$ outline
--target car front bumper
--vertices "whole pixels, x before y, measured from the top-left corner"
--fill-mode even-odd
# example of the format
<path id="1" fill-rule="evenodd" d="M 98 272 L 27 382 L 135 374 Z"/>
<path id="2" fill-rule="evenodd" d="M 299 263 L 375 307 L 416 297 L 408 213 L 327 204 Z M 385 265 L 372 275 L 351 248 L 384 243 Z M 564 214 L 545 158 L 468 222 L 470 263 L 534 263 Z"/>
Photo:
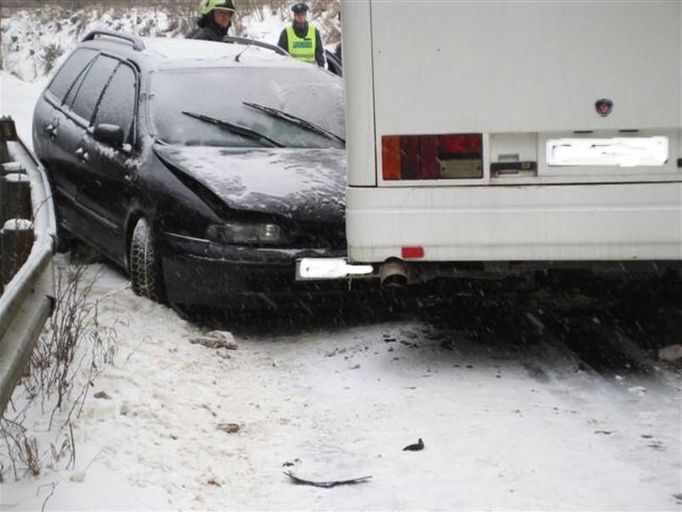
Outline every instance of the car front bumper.
<path id="1" fill-rule="evenodd" d="M 343 292 L 348 290 L 348 283 L 341 281 L 321 283 L 320 282 L 296 282 L 296 262 L 303 258 L 345 258 L 345 250 L 336 249 L 270 248 L 242 246 L 214 243 L 209 241 L 171 233 L 162 233 L 158 239 L 167 298 L 172 303 L 194 305 L 226 306 L 233 302 L 246 304 L 250 302 L 272 304 L 278 299 L 307 293 L 322 294 Z"/>

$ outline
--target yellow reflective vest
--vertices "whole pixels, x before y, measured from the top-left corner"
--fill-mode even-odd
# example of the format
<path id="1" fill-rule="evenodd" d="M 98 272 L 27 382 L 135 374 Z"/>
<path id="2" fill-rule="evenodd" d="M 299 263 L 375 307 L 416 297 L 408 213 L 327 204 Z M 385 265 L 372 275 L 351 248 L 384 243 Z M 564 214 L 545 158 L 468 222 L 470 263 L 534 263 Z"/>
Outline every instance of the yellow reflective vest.
<path id="1" fill-rule="evenodd" d="M 315 27 L 310 23 L 305 38 L 301 38 L 296 35 L 293 26 L 287 27 L 288 49 L 289 54 L 294 58 L 308 63 L 315 64 L 316 62 L 316 34 Z"/>

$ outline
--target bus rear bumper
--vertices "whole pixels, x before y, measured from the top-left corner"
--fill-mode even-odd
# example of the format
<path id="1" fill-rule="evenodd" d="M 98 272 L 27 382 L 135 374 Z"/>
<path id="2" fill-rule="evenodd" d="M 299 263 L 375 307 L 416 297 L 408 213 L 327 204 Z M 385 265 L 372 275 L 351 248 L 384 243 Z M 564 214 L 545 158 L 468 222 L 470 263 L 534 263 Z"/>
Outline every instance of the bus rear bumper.
<path id="1" fill-rule="evenodd" d="M 355 263 L 375 263 L 395 259 L 417 262 L 557 262 L 682 261 L 682 182 L 662 183 L 595 184 L 581 185 L 422 187 L 375 187 L 371 188 L 349 187 L 347 193 L 347 233 L 350 262 Z M 423 258 L 405 258 L 404 248 L 423 248 Z"/>

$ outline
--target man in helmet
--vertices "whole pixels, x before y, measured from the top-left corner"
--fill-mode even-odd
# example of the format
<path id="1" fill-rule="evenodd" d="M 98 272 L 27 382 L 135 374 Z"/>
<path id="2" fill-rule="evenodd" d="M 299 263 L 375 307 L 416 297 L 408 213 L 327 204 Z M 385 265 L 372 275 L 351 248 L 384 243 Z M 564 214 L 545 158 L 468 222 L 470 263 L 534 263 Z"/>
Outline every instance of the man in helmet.
<path id="1" fill-rule="evenodd" d="M 186 37 L 190 39 L 197 39 L 213 41 L 221 41 L 226 36 L 231 24 L 231 20 L 235 10 L 233 0 L 202 0 L 200 7 L 200 16 L 197 22 L 197 26 Z"/>
<path id="2" fill-rule="evenodd" d="M 308 23 L 307 16 L 308 6 L 304 3 L 297 3 L 292 6 L 293 16 L 293 21 L 291 25 L 282 30 L 279 40 L 278 46 L 289 52 L 291 56 L 299 60 L 324 67 L 325 63 L 324 54 L 324 49 L 319 31 L 312 25 Z"/>

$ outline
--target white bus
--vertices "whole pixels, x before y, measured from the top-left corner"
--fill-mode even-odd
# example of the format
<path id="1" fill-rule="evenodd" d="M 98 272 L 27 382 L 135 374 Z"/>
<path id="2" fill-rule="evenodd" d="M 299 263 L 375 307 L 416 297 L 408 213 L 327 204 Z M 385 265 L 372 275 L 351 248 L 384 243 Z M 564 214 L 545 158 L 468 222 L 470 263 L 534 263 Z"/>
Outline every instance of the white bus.
<path id="1" fill-rule="evenodd" d="M 351 264 L 370 264 L 386 279 L 411 282 L 435 277 L 583 265 L 628 267 L 637 261 L 671 266 L 682 262 L 682 1 L 603 2 L 561 1 L 523 2 L 347 0 L 342 2 L 344 73 L 346 88 L 348 171 L 347 208 L 348 256 Z"/>

